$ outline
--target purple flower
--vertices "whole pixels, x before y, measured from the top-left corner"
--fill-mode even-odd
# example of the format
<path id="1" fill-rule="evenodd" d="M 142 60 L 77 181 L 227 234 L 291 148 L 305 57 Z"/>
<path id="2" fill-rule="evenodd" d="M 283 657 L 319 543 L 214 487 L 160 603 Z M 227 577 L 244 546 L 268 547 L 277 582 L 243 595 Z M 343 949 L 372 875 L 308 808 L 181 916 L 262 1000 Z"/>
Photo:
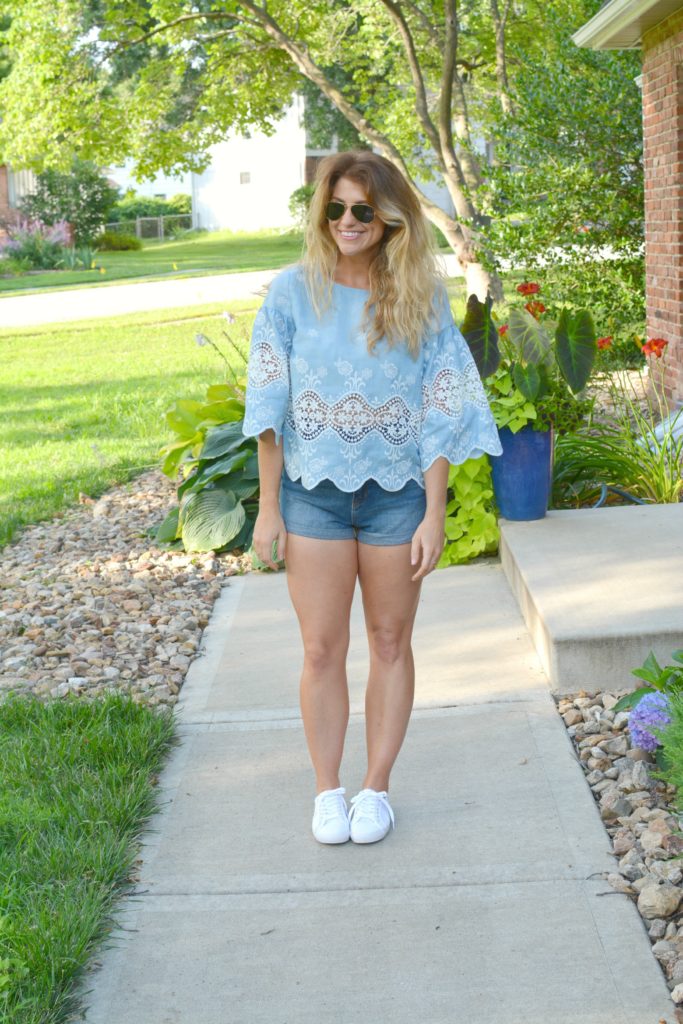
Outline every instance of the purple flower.
<path id="1" fill-rule="evenodd" d="M 651 730 L 655 728 L 663 729 L 671 721 L 670 706 L 669 698 L 663 693 L 657 691 L 652 693 L 645 694 L 631 712 L 629 717 L 628 728 L 634 745 L 646 751 L 654 752 L 661 742 Z"/>

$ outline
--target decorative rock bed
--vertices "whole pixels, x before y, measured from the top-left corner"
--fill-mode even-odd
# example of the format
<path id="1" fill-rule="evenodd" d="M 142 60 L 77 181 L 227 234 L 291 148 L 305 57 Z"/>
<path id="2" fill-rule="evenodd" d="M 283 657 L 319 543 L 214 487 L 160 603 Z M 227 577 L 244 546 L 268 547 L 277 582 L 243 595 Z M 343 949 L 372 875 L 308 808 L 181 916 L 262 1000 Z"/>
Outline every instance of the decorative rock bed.
<path id="1" fill-rule="evenodd" d="M 558 698 L 557 704 L 599 808 L 601 817 L 612 839 L 615 871 L 606 875 L 606 880 L 614 890 L 630 897 L 637 907 L 653 945 L 653 953 L 661 965 L 675 1003 L 683 1004 L 683 872 L 682 868 L 683 840 L 678 813 L 673 805 L 674 788 L 656 777 L 659 770 L 651 754 L 631 745 L 627 728 L 629 711 L 612 711 L 620 695 L 582 692 L 576 697 Z M 683 1022 L 683 1010 L 677 1009 L 677 1019 Z"/>
<path id="2" fill-rule="evenodd" d="M 48 700 L 70 692 L 86 696 L 115 690 L 129 692 L 133 699 L 152 705 L 174 705 L 190 663 L 199 653 L 202 629 L 207 625 L 214 602 L 230 576 L 251 566 L 247 556 L 192 554 L 156 547 L 149 538 L 175 500 L 175 486 L 156 469 L 93 500 L 82 494 L 81 504 L 51 521 L 30 527 L 0 553 L 0 695 L 9 690 L 29 692 Z"/>

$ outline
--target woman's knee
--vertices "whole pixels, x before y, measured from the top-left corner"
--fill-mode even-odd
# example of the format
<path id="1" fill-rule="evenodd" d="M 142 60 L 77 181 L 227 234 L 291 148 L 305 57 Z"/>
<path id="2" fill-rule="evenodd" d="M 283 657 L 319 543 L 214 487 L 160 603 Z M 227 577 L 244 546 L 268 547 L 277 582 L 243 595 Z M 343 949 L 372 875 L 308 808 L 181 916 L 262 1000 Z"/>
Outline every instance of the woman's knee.
<path id="1" fill-rule="evenodd" d="M 337 669 L 345 666 L 349 643 L 349 637 L 344 635 L 332 637 L 313 637 L 304 640 L 304 658 L 306 666 L 316 674 L 320 674 L 331 668 Z"/>
<path id="2" fill-rule="evenodd" d="M 407 656 L 410 652 L 411 633 L 402 625 L 385 625 L 379 624 L 368 628 L 368 634 L 370 649 L 373 656 L 385 663 L 394 664 Z"/>

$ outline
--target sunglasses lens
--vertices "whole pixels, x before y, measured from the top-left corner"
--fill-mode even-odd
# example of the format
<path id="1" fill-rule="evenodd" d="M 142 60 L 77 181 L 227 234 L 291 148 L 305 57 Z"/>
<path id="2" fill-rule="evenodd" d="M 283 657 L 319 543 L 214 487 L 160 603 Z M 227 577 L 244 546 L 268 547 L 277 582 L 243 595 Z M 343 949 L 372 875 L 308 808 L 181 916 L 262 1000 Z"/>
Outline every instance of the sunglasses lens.
<path id="1" fill-rule="evenodd" d="M 351 206 L 352 215 L 360 222 L 365 223 L 369 223 L 373 221 L 375 213 L 374 209 L 370 206 L 365 204 L 355 204 Z"/>
<path id="2" fill-rule="evenodd" d="M 345 207 L 343 203 L 331 201 L 327 204 L 326 211 L 326 215 L 327 219 L 334 221 L 338 220 L 344 215 Z"/>

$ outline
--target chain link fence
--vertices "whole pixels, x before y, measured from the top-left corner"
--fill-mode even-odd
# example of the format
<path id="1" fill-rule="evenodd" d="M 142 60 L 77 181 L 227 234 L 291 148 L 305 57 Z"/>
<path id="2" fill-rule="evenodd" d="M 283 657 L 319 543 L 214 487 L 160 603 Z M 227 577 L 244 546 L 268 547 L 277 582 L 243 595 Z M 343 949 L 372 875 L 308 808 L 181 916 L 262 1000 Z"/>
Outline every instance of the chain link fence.
<path id="1" fill-rule="evenodd" d="M 133 235 L 141 239 L 152 239 L 161 240 L 173 238 L 183 232 L 189 230 L 193 227 L 191 214 L 179 214 L 175 215 L 147 216 L 107 223 L 104 228 L 108 232 L 117 232 L 122 234 Z"/>

